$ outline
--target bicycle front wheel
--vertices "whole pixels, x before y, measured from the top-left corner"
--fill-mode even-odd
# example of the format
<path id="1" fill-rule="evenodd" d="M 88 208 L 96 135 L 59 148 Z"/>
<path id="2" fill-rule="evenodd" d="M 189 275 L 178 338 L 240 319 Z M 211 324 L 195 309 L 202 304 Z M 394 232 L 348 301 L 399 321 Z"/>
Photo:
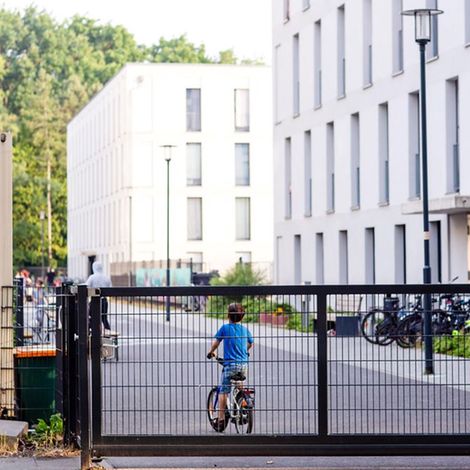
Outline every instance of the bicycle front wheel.
<path id="1" fill-rule="evenodd" d="M 245 393 L 241 392 L 237 396 L 235 402 L 235 417 L 234 421 L 236 430 L 238 434 L 248 434 L 252 433 L 254 417 L 252 401 L 250 397 L 245 395 Z"/>
<path id="2" fill-rule="evenodd" d="M 225 412 L 225 419 L 222 428 L 216 423 L 219 415 L 219 398 L 218 387 L 213 387 L 209 393 L 207 401 L 207 413 L 209 422 L 212 428 L 218 432 L 222 432 L 227 427 L 229 419 L 229 414 L 227 410 Z"/>
<path id="3" fill-rule="evenodd" d="M 363 319 L 360 327 L 362 336 L 369 342 L 373 344 L 383 345 L 387 345 L 393 342 L 395 338 L 393 325 L 389 314 L 379 309 L 374 309 L 367 314 Z"/>

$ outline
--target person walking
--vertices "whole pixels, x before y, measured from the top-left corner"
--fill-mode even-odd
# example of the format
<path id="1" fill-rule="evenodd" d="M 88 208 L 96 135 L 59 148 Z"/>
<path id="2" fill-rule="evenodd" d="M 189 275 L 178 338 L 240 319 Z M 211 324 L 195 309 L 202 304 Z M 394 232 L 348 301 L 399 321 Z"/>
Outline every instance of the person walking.
<path id="1" fill-rule="evenodd" d="M 112 287 L 112 283 L 110 278 L 103 271 L 103 266 L 101 262 L 95 261 L 92 265 L 93 274 L 89 276 L 86 282 L 86 285 L 91 288 L 97 288 Z M 107 317 L 108 309 L 108 301 L 106 297 L 101 297 L 101 306 L 102 322 L 105 330 L 111 330 L 111 328 Z"/>

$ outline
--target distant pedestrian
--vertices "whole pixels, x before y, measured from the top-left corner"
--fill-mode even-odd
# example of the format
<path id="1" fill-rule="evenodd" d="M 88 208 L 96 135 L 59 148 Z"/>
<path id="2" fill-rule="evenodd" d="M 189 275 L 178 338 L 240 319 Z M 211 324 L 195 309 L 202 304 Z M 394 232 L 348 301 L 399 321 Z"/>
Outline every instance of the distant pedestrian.
<path id="1" fill-rule="evenodd" d="M 93 274 L 89 276 L 86 282 L 86 285 L 91 288 L 103 288 L 112 286 L 111 280 L 103 271 L 103 267 L 101 262 L 95 261 L 92 266 Z M 102 320 L 105 330 L 110 330 L 111 328 L 107 317 L 108 309 L 108 301 L 106 297 L 101 297 L 101 306 Z"/>

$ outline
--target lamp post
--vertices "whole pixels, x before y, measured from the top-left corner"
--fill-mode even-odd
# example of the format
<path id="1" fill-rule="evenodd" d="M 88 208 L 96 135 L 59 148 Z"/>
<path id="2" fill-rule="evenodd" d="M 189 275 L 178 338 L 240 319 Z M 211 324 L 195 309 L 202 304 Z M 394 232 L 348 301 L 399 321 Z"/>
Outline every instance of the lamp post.
<path id="1" fill-rule="evenodd" d="M 39 217 L 41 222 L 41 276 L 44 281 L 45 277 L 45 265 L 44 260 L 45 262 L 44 245 L 44 229 L 45 213 L 44 211 L 40 211 Z"/>
<path id="2" fill-rule="evenodd" d="M 421 132 L 422 180 L 423 224 L 424 254 L 423 284 L 431 284 L 431 281 L 429 216 L 428 187 L 427 156 L 427 132 L 426 109 L 426 86 L 425 63 L 425 54 L 426 46 L 431 40 L 432 31 L 431 28 L 431 21 L 433 16 L 443 13 L 443 11 L 434 9 L 415 9 L 401 12 L 405 16 L 413 16 L 415 20 L 415 41 L 419 44 L 420 60 L 420 76 Z M 424 320 L 425 374 L 434 374 L 433 361 L 432 324 L 431 301 L 431 293 L 426 293 L 423 300 Z"/>
<path id="3" fill-rule="evenodd" d="M 173 145 L 163 145 L 165 161 L 166 161 L 167 170 L 166 174 L 167 178 L 167 182 L 166 213 L 166 276 L 166 286 L 169 287 L 171 283 L 170 276 L 170 226 L 169 222 L 170 218 L 170 212 L 169 208 L 170 198 L 170 186 L 169 173 L 172 150 L 175 146 Z M 166 297 L 166 321 L 170 321 L 170 297 L 168 294 Z"/>

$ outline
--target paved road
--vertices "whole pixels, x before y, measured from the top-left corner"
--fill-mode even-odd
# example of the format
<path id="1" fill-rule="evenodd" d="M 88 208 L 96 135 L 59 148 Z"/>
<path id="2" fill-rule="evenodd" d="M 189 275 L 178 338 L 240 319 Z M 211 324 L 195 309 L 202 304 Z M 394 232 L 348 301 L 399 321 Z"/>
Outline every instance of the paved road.
<path id="1" fill-rule="evenodd" d="M 203 315 L 172 312 L 170 322 L 166 322 L 162 307 L 123 303 L 112 306 L 112 326 L 120 331 L 120 360 L 103 362 L 103 434 L 178 435 L 214 433 L 208 424 L 205 411 L 207 395 L 211 387 L 217 383 L 220 371 L 215 363 L 206 360 L 205 356 L 213 334 L 223 322 Z M 452 360 L 444 356 L 437 356 L 437 374 L 432 378 L 423 376 L 422 350 L 403 350 L 393 345 L 386 348 L 371 345 L 360 338 L 329 337 L 329 387 L 330 433 L 470 433 L 470 398 L 468 361 Z M 263 434 L 315 434 L 317 415 L 316 387 L 317 381 L 316 336 L 257 324 L 249 325 L 257 343 L 251 358 L 248 383 L 256 389 L 255 433 Z M 231 425 L 226 432 L 234 434 L 235 428 Z"/>

